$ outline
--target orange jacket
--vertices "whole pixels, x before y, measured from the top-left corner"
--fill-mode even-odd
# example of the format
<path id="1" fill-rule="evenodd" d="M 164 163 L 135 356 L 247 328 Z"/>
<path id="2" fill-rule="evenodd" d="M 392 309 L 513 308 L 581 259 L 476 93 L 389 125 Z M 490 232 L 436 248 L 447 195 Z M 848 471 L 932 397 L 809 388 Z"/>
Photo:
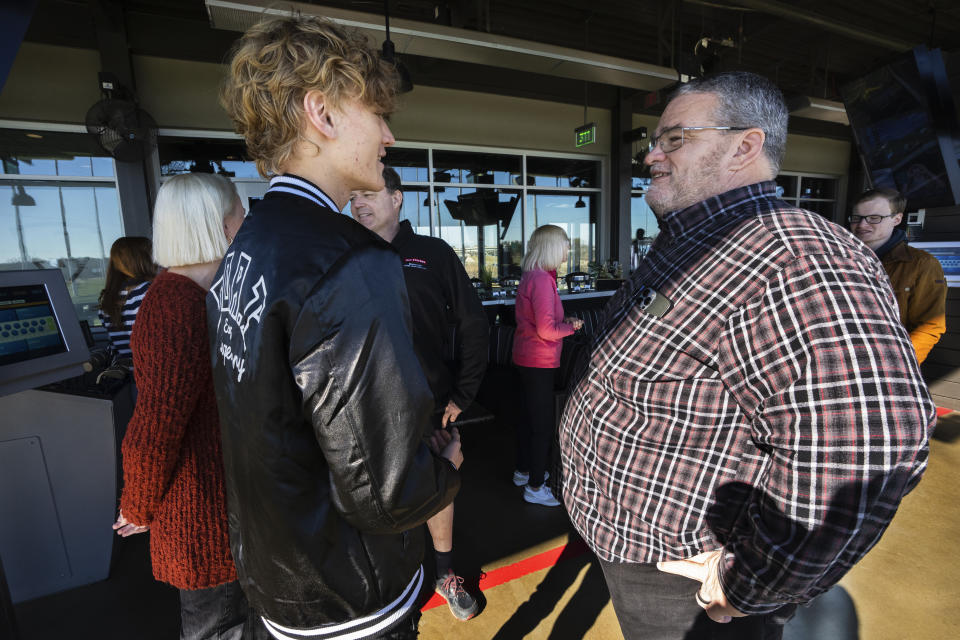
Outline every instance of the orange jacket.
<path id="1" fill-rule="evenodd" d="M 923 361 L 945 331 L 945 305 L 947 286 L 941 266 L 937 259 L 928 252 L 908 246 L 902 241 L 885 254 L 881 261 L 891 281 L 899 307 L 901 321 L 908 331 L 919 362 Z"/>

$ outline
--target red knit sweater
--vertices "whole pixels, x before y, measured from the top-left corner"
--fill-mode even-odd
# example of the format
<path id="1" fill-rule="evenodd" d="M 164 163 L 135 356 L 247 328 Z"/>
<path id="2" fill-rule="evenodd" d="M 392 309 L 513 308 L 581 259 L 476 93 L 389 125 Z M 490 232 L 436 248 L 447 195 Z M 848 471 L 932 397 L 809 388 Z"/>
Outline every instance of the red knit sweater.
<path id="1" fill-rule="evenodd" d="M 185 276 L 164 272 L 156 277 L 140 308 L 131 340 L 139 398 L 122 444 L 124 483 L 121 505 L 124 516 L 132 523 L 151 526 L 151 553 L 154 578 L 182 589 L 204 589 L 237 579 L 229 547 L 221 435 L 213 386 L 205 307 L 205 290 Z"/>

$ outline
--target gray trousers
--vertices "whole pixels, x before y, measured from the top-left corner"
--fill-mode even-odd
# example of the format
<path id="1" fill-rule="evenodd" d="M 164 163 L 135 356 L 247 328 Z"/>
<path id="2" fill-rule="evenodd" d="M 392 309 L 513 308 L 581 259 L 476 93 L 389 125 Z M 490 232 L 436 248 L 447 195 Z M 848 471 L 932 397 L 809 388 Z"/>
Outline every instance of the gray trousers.
<path id="1" fill-rule="evenodd" d="M 695 595 L 701 585 L 697 581 L 658 570 L 655 564 L 610 563 L 600 562 L 622 632 L 626 640 L 781 640 L 784 623 L 791 617 L 795 607 L 790 605 L 771 614 L 738 618 L 724 624 L 714 622 L 696 602 Z"/>

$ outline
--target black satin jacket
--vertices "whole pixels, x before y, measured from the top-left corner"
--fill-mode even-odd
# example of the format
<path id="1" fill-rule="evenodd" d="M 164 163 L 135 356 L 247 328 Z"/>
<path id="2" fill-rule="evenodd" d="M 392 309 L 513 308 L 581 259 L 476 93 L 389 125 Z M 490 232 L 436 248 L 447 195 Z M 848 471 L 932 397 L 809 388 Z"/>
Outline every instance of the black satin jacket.
<path id="1" fill-rule="evenodd" d="M 207 301 L 214 378 L 223 436 L 231 548 L 242 586 L 253 608 L 270 621 L 301 630 L 362 619 L 352 632 L 378 628 L 400 608 L 412 606 L 410 592 L 422 575 L 423 534 L 420 525 L 452 500 L 459 486 L 459 475 L 447 460 L 434 456 L 426 445 L 434 401 L 412 346 L 410 317 L 400 260 L 392 247 L 336 209 L 319 188 L 299 178 L 286 176 L 273 179 L 271 189 L 243 224 L 214 279 Z"/>

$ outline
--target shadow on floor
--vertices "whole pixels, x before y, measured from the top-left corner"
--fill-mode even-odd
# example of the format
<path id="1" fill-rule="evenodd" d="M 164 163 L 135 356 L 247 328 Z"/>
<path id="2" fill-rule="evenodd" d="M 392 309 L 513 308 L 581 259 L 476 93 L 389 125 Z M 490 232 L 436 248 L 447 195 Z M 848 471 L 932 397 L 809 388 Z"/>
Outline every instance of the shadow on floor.
<path id="1" fill-rule="evenodd" d="M 538 627 L 541 622 L 550 615 L 585 567 L 587 571 L 580 586 L 559 614 L 549 635 L 549 640 L 579 640 L 586 637 L 589 630 L 609 600 L 609 596 L 601 567 L 594 556 L 579 539 L 571 535 L 570 540 L 554 566 L 550 568 L 529 598 L 523 602 L 496 634 L 493 640 L 511 640 L 524 637 Z"/>
<path id="2" fill-rule="evenodd" d="M 954 415 L 943 416 L 939 418 L 932 437 L 935 440 L 946 443 L 952 443 L 956 441 L 960 438 L 960 416 L 953 414 Z"/>
<path id="3" fill-rule="evenodd" d="M 807 606 L 798 607 L 796 615 L 784 628 L 783 640 L 859 640 L 859 623 L 856 608 L 852 599 L 843 587 L 837 585 L 816 598 Z"/>
<path id="4" fill-rule="evenodd" d="M 21 640 L 115 640 L 137 638 L 145 640 L 176 639 L 179 635 L 179 598 L 176 588 L 155 581 L 152 576 L 149 554 L 149 533 L 115 539 L 113 571 L 107 580 L 20 603 L 14 606 Z"/>

